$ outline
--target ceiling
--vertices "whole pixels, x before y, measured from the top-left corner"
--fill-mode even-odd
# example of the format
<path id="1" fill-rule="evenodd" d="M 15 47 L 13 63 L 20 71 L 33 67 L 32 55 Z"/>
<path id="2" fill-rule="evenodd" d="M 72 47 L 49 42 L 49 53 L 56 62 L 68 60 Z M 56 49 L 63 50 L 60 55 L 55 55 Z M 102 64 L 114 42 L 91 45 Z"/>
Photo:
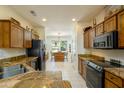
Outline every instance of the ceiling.
<path id="1" fill-rule="evenodd" d="M 105 6 L 99 5 L 14 5 L 10 6 L 10 7 L 23 17 L 27 19 L 32 25 L 37 27 L 38 26 L 43 26 L 45 27 L 48 34 L 53 35 L 57 35 L 55 34 L 60 33 L 64 35 L 68 35 L 73 29 L 74 28 L 73 25 L 74 22 L 72 22 L 72 18 L 76 18 L 77 21 L 81 20 L 82 21 L 86 22 L 92 20 L 93 17 L 101 11 L 104 7 Z M 36 15 L 37 16 L 33 16 L 30 12 L 31 10 L 35 11 Z M 46 18 L 47 20 L 46 22 L 42 22 L 42 18 Z"/>

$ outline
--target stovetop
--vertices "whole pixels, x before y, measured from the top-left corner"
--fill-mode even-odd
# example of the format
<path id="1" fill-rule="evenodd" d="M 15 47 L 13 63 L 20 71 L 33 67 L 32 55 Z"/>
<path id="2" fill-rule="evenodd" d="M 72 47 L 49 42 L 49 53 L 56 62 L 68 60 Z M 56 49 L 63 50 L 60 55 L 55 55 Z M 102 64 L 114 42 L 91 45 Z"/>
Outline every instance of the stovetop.
<path id="1" fill-rule="evenodd" d="M 104 70 L 104 68 L 108 68 L 108 67 L 112 68 L 117 67 L 124 67 L 124 66 L 119 63 L 111 61 L 101 60 L 102 61 L 92 60 L 88 60 L 87 63 L 88 61 L 87 65 L 91 67 L 100 72 Z"/>
<path id="2" fill-rule="evenodd" d="M 99 61 L 95 60 L 89 60 L 89 61 L 94 63 L 99 66 L 104 67 L 124 67 L 124 66 L 119 63 L 117 63 L 110 61 L 103 60 Z"/>

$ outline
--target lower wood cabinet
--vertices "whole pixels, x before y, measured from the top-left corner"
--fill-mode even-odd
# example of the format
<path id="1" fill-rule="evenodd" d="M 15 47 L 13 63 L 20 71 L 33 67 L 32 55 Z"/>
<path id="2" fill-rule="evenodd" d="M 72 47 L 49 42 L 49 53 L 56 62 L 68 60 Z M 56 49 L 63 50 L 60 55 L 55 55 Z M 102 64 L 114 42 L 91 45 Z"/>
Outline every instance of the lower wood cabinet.
<path id="1" fill-rule="evenodd" d="M 104 78 L 105 84 L 105 88 L 119 88 L 117 87 L 121 88 L 124 87 L 124 80 L 121 78 L 107 71 L 105 71 L 105 80 Z"/>
<path id="2" fill-rule="evenodd" d="M 107 79 L 105 79 L 105 88 L 119 88 L 119 87 Z"/>
<path id="3" fill-rule="evenodd" d="M 79 55 L 78 57 L 78 71 L 81 76 L 83 76 L 83 69 L 82 58 L 81 60 Z"/>

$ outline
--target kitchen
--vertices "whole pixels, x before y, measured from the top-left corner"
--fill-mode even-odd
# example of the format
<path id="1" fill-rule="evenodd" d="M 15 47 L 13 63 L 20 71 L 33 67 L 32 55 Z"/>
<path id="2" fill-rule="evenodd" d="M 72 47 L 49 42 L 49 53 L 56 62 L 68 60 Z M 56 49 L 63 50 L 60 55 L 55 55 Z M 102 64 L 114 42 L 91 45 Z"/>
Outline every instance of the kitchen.
<path id="1" fill-rule="evenodd" d="M 122 31 L 124 25 L 122 20 L 124 20 L 123 14 L 124 14 L 124 5 L 103 5 L 94 6 L 90 5 L 86 6 L 68 6 L 70 5 L 64 6 L 30 6 L 20 6 L 16 5 L 14 6 L 0 6 L 0 55 L 0 87 L 13 88 L 72 88 L 84 88 L 88 87 L 89 88 L 115 88 L 113 87 L 119 88 L 124 87 L 123 76 L 124 69 L 123 71 L 124 62 L 123 64 L 124 44 L 123 36 L 124 32 Z M 56 29 L 51 30 L 47 29 L 47 31 L 44 26 L 32 25 L 33 24 L 37 24 L 36 21 L 39 23 L 39 21 L 36 17 L 38 16 L 37 12 L 29 8 L 34 8 L 39 9 L 36 7 L 40 7 L 40 11 L 44 12 L 45 15 L 49 15 L 42 10 L 52 9 L 51 10 L 53 13 L 52 8 L 55 9 L 58 7 L 58 11 L 61 10 L 61 12 L 65 13 L 65 9 L 70 10 L 75 10 L 73 14 L 77 13 L 77 16 L 81 18 L 83 14 L 87 13 L 84 18 L 76 21 L 73 17 L 71 22 L 74 26 L 74 28 L 69 36 L 69 34 L 61 36 L 62 32 L 58 34 L 58 32 L 52 33 L 48 32 Z M 65 57 L 71 62 L 64 62 L 64 54 L 58 56 L 62 57 L 61 62 L 51 62 L 50 55 L 51 57 L 50 50 L 50 46 L 51 48 L 50 41 L 55 40 L 57 37 L 58 41 L 62 40 L 67 40 L 67 54 L 70 53 L 71 57 Z M 41 23 L 47 26 L 45 23 L 49 22 L 49 19 L 43 18 Z M 78 13 L 76 9 L 82 9 L 83 13 Z M 94 9 L 90 11 L 93 15 L 90 15 L 86 9 Z M 28 9 L 28 14 L 25 14 L 24 7 L 27 12 Z M 25 18 L 30 17 L 30 21 Z M 66 21 L 65 15 L 62 16 Z M 36 20 L 32 22 L 33 18 Z M 50 36 L 51 33 L 55 35 Z M 72 49 L 69 48 L 72 47 Z"/>

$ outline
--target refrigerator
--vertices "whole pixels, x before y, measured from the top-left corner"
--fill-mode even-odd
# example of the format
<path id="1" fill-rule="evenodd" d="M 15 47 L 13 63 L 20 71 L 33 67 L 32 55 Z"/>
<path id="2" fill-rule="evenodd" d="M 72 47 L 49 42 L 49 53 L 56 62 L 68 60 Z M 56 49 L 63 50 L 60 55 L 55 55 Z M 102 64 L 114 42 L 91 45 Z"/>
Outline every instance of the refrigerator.
<path id="1" fill-rule="evenodd" d="M 28 48 L 26 49 L 26 53 L 28 57 L 32 57 L 33 56 L 38 57 L 35 67 L 36 70 L 38 70 L 42 71 L 40 70 L 44 71 L 45 69 L 45 45 L 43 40 L 32 40 L 32 48 Z"/>

